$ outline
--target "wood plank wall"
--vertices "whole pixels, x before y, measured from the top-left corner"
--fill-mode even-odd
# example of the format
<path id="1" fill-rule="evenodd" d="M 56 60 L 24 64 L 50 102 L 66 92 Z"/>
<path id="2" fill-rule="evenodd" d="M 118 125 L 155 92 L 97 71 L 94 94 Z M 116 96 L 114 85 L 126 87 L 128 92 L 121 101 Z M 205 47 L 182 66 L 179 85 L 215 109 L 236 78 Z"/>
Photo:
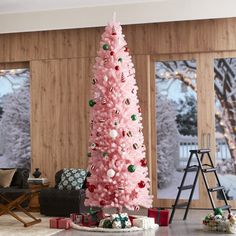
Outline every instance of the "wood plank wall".
<path id="1" fill-rule="evenodd" d="M 53 183 L 54 175 L 57 170 L 64 167 L 77 167 L 86 168 L 87 161 L 88 111 L 87 103 L 90 91 L 91 69 L 99 44 L 100 36 L 105 28 L 89 28 L 85 29 L 75 29 L 39 32 L 0 34 L 0 66 L 4 68 L 12 63 L 29 63 L 31 74 L 31 124 L 32 146 L 32 168 L 39 167 L 45 176 Z M 144 134 L 149 156 L 155 155 L 151 153 L 150 135 L 150 106 L 149 79 L 150 75 L 149 62 L 149 56 L 163 54 L 203 52 L 231 51 L 236 50 L 236 17 L 226 19 L 190 21 L 134 25 L 124 26 L 123 30 L 136 66 L 139 94 L 144 116 Z"/>

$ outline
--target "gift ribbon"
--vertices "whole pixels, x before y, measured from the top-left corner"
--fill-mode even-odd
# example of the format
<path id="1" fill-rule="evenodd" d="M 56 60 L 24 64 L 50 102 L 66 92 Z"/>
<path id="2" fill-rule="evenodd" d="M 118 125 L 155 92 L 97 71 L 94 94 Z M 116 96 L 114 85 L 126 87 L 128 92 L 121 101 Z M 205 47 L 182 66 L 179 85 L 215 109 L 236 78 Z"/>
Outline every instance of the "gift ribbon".
<path id="1" fill-rule="evenodd" d="M 126 217 L 126 216 L 122 218 L 121 214 L 118 214 L 118 217 L 114 218 L 113 222 L 114 221 L 120 222 L 119 221 L 121 222 L 121 227 L 124 228 L 125 228 L 125 222 L 128 221 L 128 217 Z"/>

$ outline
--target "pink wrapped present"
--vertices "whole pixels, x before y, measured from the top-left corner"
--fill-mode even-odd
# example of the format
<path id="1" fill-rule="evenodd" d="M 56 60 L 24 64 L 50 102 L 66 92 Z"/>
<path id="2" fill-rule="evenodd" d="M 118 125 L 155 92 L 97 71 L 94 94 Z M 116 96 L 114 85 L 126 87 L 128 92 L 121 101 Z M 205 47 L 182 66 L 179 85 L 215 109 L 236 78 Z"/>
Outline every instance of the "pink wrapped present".
<path id="1" fill-rule="evenodd" d="M 63 218 L 53 218 L 49 220 L 49 224 L 50 228 L 58 228 L 59 224 L 59 220 Z"/>

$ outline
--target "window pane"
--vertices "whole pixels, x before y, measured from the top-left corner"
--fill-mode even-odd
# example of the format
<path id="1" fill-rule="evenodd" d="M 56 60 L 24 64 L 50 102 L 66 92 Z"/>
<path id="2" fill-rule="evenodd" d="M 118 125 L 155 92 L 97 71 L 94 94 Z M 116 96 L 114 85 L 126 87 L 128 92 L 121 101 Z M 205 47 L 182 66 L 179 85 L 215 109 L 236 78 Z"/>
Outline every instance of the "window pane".
<path id="1" fill-rule="evenodd" d="M 236 167 L 235 163 L 236 153 L 236 58 L 221 58 L 214 60 L 214 68 L 215 76 L 214 74 L 215 99 L 215 110 L 216 124 L 215 128 L 216 132 L 216 162 L 218 175 L 221 183 L 225 188 L 226 192 L 227 199 L 236 199 Z M 219 199 L 223 199 L 219 192 L 217 196 Z"/>
<path id="2" fill-rule="evenodd" d="M 31 146 L 30 143 L 30 94 L 29 69 L 13 69 L 11 70 L 0 70 L 0 168 L 26 168 L 30 169 Z"/>
<path id="3" fill-rule="evenodd" d="M 180 182 L 182 178 L 184 169 L 187 163 L 189 156 L 189 150 L 193 149 L 197 149 L 197 107 L 196 84 L 196 60 L 183 60 L 181 61 L 161 61 L 155 63 L 156 77 L 156 115 L 157 137 L 157 198 L 162 199 L 175 199 L 177 194 L 177 187 L 180 186 Z M 186 181 L 186 185 L 192 183 L 196 172 L 189 172 Z M 190 189 L 182 192 L 181 198 L 184 199 L 189 197 Z M 198 188 L 197 186 L 193 197 L 194 199 L 198 198 Z"/>

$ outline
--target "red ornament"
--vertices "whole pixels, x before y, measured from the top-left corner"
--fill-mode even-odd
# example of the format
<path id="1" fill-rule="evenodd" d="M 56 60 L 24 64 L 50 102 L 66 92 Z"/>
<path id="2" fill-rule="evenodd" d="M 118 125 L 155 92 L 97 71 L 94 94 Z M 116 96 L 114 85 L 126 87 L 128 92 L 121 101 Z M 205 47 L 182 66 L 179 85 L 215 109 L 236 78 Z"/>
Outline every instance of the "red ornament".
<path id="1" fill-rule="evenodd" d="M 101 206 L 107 205 L 106 204 L 105 200 L 101 200 L 100 203 Z"/>
<path id="2" fill-rule="evenodd" d="M 115 66 L 115 70 L 119 70 L 119 66 L 117 66 L 119 65 Z"/>
<path id="3" fill-rule="evenodd" d="M 125 137 L 126 133 L 125 131 L 122 131 L 122 136 Z"/>
<path id="4" fill-rule="evenodd" d="M 112 57 L 114 55 L 114 51 L 111 51 L 110 54 Z"/>
<path id="5" fill-rule="evenodd" d="M 145 182 L 144 181 L 140 181 L 138 184 L 139 188 L 144 188 L 145 186 Z"/>
<path id="6" fill-rule="evenodd" d="M 147 164 L 147 160 L 146 159 L 142 159 L 140 162 L 142 167 L 145 167 Z"/>
<path id="7" fill-rule="evenodd" d="M 94 192 L 95 188 L 96 188 L 95 185 L 90 185 L 89 184 L 88 189 L 90 192 Z"/>
<path id="8" fill-rule="evenodd" d="M 106 104 L 106 98 L 102 98 L 101 104 L 104 105 Z"/>
<path id="9" fill-rule="evenodd" d="M 126 52 L 129 52 L 129 50 L 126 46 L 124 51 Z"/>
<path id="10" fill-rule="evenodd" d="M 105 185 L 105 187 L 103 187 L 109 191 L 111 189 L 110 185 Z"/>
<path id="11" fill-rule="evenodd" d="M 115 35 L 117 35 L 116 32 L 112 32 L 113 37 Z"/>

